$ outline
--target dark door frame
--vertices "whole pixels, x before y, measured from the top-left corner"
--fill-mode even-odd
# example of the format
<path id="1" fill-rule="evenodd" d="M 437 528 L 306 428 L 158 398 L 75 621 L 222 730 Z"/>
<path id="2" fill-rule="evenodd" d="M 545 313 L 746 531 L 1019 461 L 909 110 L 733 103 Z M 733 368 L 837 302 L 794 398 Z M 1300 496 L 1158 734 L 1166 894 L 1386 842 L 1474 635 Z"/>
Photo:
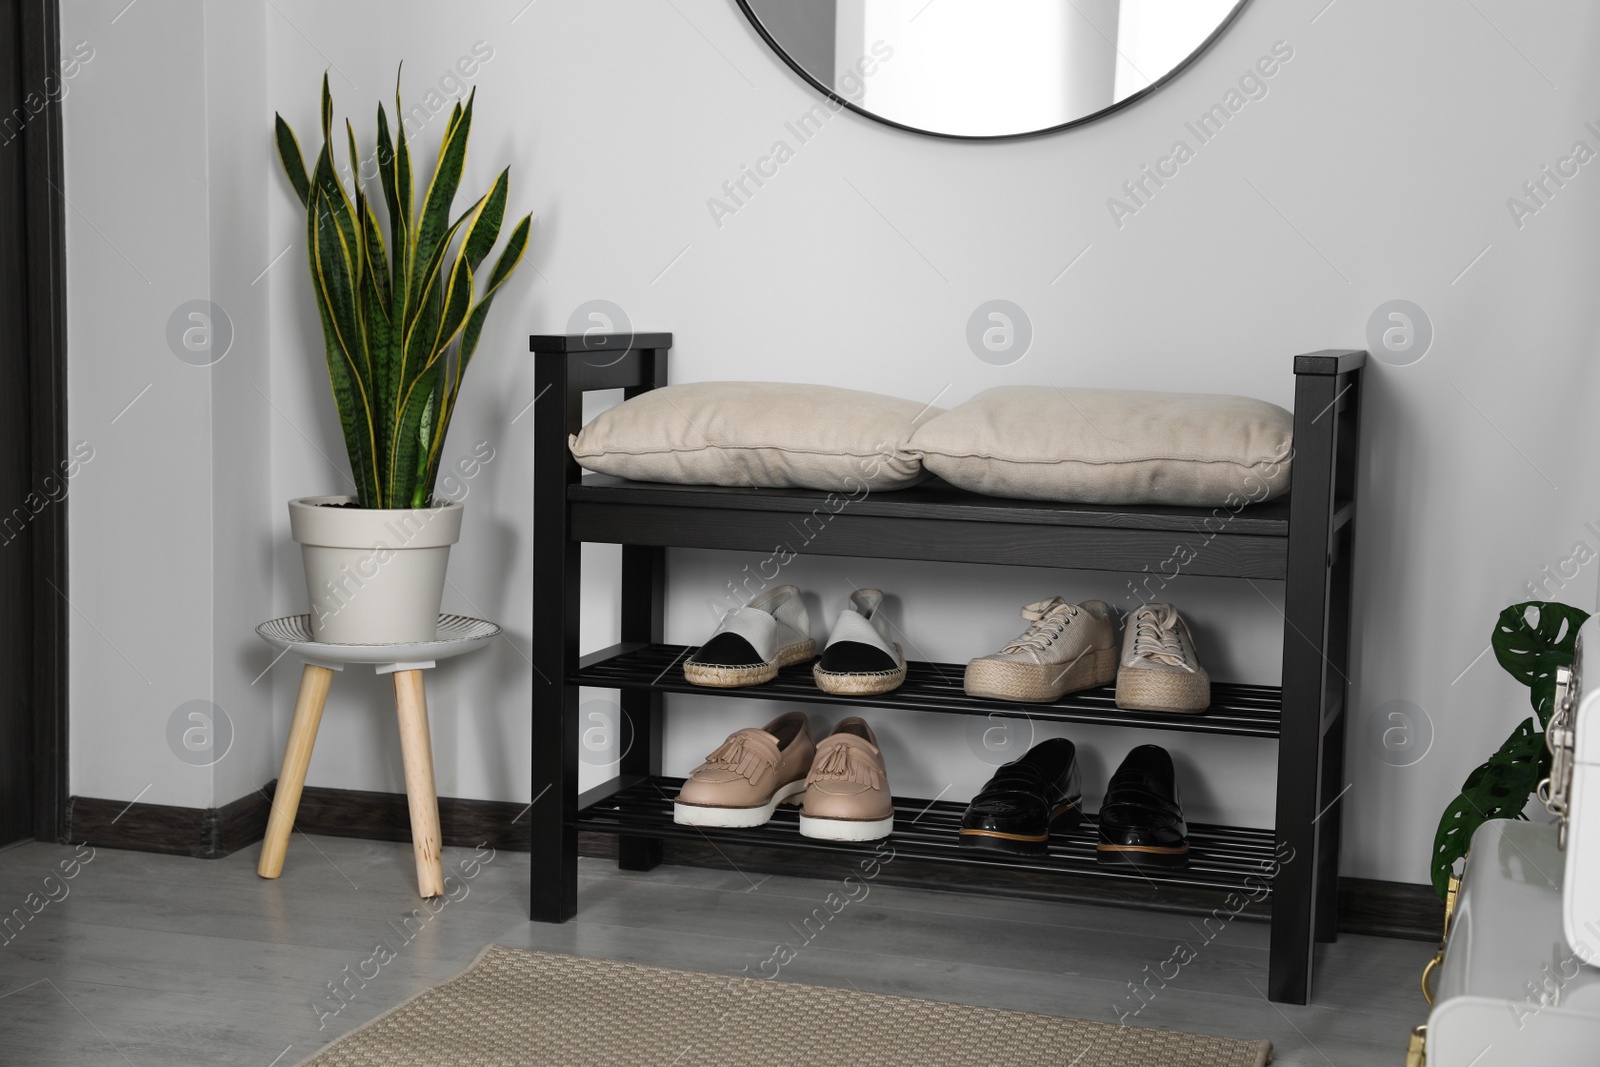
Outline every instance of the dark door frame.
<path id="1" fill-rule="evenodd" d="M 58 0 L 0 0 L 13 25 L 24 94 L 42 90 L 48 102 L 38 112 L 29 114 L 12 148 L 23 153 L 22 193 L 25 215 L 25 283 L 20 292 L 0 293 L 0 312 L 25 318 L 27 342 L 29 472 L 35 490 L 59 480 L 67 453 L 64 195 L 61 104 L 48 87 L 60 85 L 60 37 Z M 31 698 L 34 837 L 43 841 L 65 841 L 67 805 L 67 668 L 69 605 L 67 601 L 67 500 L 64 494 L 37 512 L 17 547 L 30 552 L 31 604 L 25 612 L 32 655 Z"/>

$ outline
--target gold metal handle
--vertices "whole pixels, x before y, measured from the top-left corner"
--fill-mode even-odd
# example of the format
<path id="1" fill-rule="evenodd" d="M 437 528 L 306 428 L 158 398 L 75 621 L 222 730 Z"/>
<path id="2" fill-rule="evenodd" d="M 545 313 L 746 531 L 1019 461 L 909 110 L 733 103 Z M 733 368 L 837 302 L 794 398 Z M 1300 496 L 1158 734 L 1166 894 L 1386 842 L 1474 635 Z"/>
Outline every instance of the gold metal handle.
<path id="1" fill-rule="evenodd" d="M 1406 1067 L 1425 1067 L 1426 1057 L 1425 1050 L 1427 1025 L 1420 1025 L 1414 1028 L 1410 1036 L 1406 1060 Z"/>
<path id="2" fill-rule="evenodd" d="M 1420 983 L 1422 995 L 1430 1007 L 1435 1003 L 1435 994 L 1430 982 L 1442 962 L 1450 931 L 1450 925 L 1455 913 L 1461 882 L 1460 878 L 1453 875 L 1448 882 L 1445 906 L 1444 930 L 1437 952 L 1424 968 Z"/>
<path id="3" fill-rule="evenodd" d="M 1425 966 L 1421 979 L 1421 993 L 1430 1007 L 1434 1004 L 1435 1000 L 1434 992 L 1430 985 L 1430 981 L 1443 959 L 1442 949 Z"/>

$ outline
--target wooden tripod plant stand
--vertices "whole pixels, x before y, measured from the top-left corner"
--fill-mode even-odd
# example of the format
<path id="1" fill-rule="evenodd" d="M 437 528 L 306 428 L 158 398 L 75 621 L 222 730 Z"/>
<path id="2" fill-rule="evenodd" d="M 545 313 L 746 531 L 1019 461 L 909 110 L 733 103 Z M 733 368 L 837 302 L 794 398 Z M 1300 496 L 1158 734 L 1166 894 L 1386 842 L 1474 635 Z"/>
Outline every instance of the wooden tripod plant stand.
<path id="1" fill-rule="evenodd" d="M 308 614 L 271 620 L 257 627 L 257 633 L 274 647 L 297 654 L 305 665 L 258 867 L 260 877 L 273 878 L 280 876 L 332 677 L 347 664 L 371 665 L 379 675 L 393 675 L 419 894 L 426 899 L 445 893 L 440 856 L 441 838 L 423 674 L 439 661 L 479 649 L 502 632 L 497 624 L 464 616 L 440 615 L 436 641 L 382 645 L 333 644 L 313 641 Z"/>

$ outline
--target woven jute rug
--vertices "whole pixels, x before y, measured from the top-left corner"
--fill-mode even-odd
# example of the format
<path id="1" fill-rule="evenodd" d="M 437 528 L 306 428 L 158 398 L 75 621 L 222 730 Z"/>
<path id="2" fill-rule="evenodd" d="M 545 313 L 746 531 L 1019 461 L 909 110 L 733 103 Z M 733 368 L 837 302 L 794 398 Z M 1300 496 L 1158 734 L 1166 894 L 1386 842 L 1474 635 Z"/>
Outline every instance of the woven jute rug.
<path id="1" fill-rule="evenodd" d="M 1270 1043 L 1229 1039 L 743 977 L 731 977 L 491 946 L 462 974 L 412 999 L 336 1041 L 305 1062 L 305 1067 L 580 1067 L 586 1065 L 709 1067 L 811 1067 L 1039 1067 L 1044 1064 L 1080 1067 L 1262 1067 L 1269 1057 Z"/>

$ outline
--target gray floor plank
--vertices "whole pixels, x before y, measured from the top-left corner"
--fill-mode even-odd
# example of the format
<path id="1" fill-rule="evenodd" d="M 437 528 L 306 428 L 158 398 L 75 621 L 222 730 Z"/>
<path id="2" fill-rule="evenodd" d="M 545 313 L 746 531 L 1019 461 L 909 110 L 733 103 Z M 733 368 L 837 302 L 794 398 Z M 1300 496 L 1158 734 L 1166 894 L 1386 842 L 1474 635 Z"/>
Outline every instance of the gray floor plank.
<path id="1" fill-rule="evenodd" d="M 473 849 L 446 849 L 445 867 L 458 873 L 456 899 L 418 920 L 411 852 L 406 844 L 295 836 L 283 879 L 257 879 L 254 848 L 215 862 L 100 849 L 71 882 L 68 896 L 46 906 L 0 948 L 0 1064 L 142 1067 L 185 1064 L 291 1067 L 323 1044 L 460 970 L 489 942 L 732 975 L 759 973 L 779 940 L 801 945 L 798 955 L 780 968 L 780 979 L 1110 1021 L 1137 1003 L 1125 985 L 1168 956 L 1176 939 L 1196 940 L 1192 919 L 1184 916 L 933 891 L 871 883 L 869 895 L 842 908 L 805 944 L 795 930 L 838 882 L 677 867 L 637 875 L 593 859 L 580 863 L 580 915 L 558 926 L 527 922 L 528 855 L 500 853 L 469 881 L 459 876 Z M 1267 927 L 1235 920 L 1140 1011 L 1131 1024 L 1274 1041 L 1277 1064 L 1298 1067 L 1399 1062 L 1408 1028 L 1426 1014 L 1415 984 L 1431 945 L 1351 936 L 1319 955 L 1316 1004 L 1300 1009 L 1265 1001 Z M 19 907 L 72 848 L 32 844 L 0 852 L 0 906 Z M 360 969 L 382 939 L 394 958 L 333 1000 L 327 986 Z"/>

